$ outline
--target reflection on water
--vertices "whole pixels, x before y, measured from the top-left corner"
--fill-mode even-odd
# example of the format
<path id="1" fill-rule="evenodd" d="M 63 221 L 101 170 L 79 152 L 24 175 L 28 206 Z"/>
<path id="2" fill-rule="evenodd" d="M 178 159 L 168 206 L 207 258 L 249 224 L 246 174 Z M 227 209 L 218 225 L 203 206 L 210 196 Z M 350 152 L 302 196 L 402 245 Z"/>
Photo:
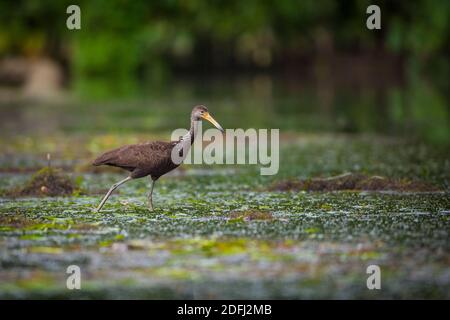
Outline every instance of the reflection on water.
<path id="1" fill-rule="evenodd" d="M 449 109 L 445 95 L 424 79 L 416 78 L 404 84 L 400 81 L 352 82 L 329 79 L 310 80 L 301 78 L 287 78 L 265 75 L 222 78 L 183 78 L 160 85 L 117 79 L 106 81 L 85 80 L 76 82 L 65 99 L 51 102 L 18 101 L 0 102 L 0 119 L 2 135 L 19 134 L 51 134 L 57 132 L 69 133 L 146 132 L 168 132 L 176 128 L 189 126 L 189 112 L 195 104 L 205 104 L 225 128 L 279 128 L 283 131 L 308 132 L 330 132 L 375 133 L 416 138 L 437 144 L 448 144 L 450 135 Z"/>

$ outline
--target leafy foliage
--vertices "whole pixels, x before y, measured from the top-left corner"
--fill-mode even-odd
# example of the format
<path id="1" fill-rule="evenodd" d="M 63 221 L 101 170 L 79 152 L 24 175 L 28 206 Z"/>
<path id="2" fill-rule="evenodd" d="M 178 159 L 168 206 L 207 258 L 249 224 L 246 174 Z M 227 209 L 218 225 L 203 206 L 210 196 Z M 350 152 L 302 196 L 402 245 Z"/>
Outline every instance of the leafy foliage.
<path id="1" fill-rule="evenodd" d="M 269 67 L 292 55 L 313 53 L 329 43 L 338 49 L 367 50 L 377 48 L 414 57 L 424 61 L 431 61 L 436 55 L 443 56 L 448 49 L 449 13 L 450 5 L 449 1 L 379 1 L 382 13 L 382 31 L 370 32 L 365 28 L 366 8 L 372 3 L 368 0 L 336 1 L 277 1 L 273 0 L 189 1 L 164 0 L 156 1 L 79 1 L 82 13 L 82 31 L 68 31 L 65 26 L 66 10 L 71 1 L 31 1 L 3 1 L 0 5 L 0 18 L 3 26 L 0 32 L 0 56 L 15 53 L 29 55 L 49 54 L 69 60 L 76 74 L 83 75 L 142 73 L 160 77 L 175 67 L 209 65 L 227 66 L 236 64 L 260 67 Z"/>

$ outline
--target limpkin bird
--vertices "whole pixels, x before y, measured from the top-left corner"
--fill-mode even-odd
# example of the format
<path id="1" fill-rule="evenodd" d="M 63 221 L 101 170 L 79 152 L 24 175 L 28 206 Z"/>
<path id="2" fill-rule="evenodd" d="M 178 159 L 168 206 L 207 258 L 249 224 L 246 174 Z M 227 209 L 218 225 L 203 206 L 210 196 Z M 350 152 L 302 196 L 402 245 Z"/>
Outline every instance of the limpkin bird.
<path id="1" fill-rule="evenodd" d="M 186 155 L 196 136 L 199 122 L 203 119 L 207 120 L 213 124 L 216 128 L 223 132 L 224 130 L 214 118 L 209 113 L 207 107 L 200 105 L 194 107 L 191 113 L 191 124 L 189 132 L 177 141 L 167 142 L 156 141 L 130 145 L 126 145 L 103 154 L 93 161 L 93 166 L 107 165 L 121 168 L 130 172 L 126 178 L 112 185 L 109 190 L 103 198 L 96 210 L 99 212 L 113 191 L 129 180 L 141 178 L 148 176 L 151 178 L 151 182 L 150 191 L 148 197 L 148 205 L 150 210 L 153 210 L 152 194 L 155 182 L 163 175 L 177 168 L 181 163 L 172 159 L 172 151 L 181 156 Z"/>

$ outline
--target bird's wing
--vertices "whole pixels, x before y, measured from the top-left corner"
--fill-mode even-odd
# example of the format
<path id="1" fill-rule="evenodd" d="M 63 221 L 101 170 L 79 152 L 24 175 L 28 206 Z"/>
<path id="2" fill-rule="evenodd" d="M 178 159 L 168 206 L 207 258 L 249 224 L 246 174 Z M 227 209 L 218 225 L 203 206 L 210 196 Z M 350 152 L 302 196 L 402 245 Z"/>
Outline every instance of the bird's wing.
<path id="1" fill-rule="evenodd" d="M 140 167 L 151 167 L 156 166 L 163 161 L 165 161 L 170 154 L 173 144 L 171 143 L 156 141 L 158 142 L 152 142 L 132 145 L 128 145 L 106 152 L 95 160 L 94 159 L 93 165 L 107 165 L 119 167 L 128 170 L 133 170 Z"/>

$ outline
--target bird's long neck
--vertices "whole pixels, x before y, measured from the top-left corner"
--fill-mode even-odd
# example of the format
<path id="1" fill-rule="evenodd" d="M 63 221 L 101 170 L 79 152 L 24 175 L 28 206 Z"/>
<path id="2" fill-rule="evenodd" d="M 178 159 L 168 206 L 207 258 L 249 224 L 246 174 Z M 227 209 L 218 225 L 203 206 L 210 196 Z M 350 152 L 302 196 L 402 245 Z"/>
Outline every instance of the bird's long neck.
<path id="1" fill-rule="evenodd" d="M 182 150 L 183 150 L 182 155 L 183 153 L 183 158 L 187 156 L 187 153 L 192 145 L 197 134 L 198 130 L 199 121 L 195 121 L 194 119 L 191 119 L 191 124 L 190 129 L 177 143 L 177 150 L 178 152 Z"/>
<path id="2" fill-rule="evenodd" d="M 180 140 L 180 142 L 189 143 L 187 144 L 192 145 L 196 136 L 197 136 L 198 128 L 199 121 L 195 121 L 194 119 L 191 119 L 191 124 L 190 129 Z"/>
<path id="3" fill-rule="evenodd" d="M 200 121 L 197 121 L 193 119 L 191 119 L 191 124 L 189 132 L 186 134 L 189 134 L 191 146 L 194 141 L 196 136 L 197 136 L 198 130 L 198 126 Z"/>

